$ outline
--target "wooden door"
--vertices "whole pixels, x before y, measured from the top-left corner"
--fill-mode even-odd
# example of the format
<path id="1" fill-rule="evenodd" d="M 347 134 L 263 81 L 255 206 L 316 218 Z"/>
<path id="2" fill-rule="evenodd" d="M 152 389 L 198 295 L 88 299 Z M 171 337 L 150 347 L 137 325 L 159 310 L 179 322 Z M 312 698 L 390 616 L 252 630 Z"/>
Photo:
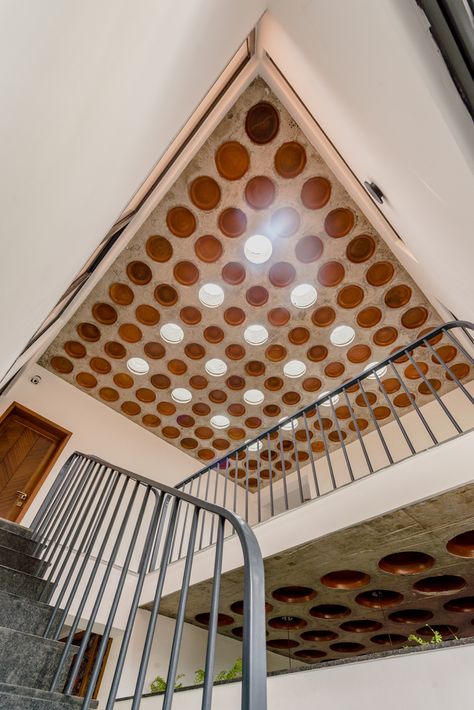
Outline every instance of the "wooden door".
<path id="1" fill-rule="evenodd" d="M 99 650 L 100 643 L 103 637 L 96 633 L 91 633 L 76 678 L 72 691 L 72 696 L 85 697 L 91 678 L 95 663 Z M 92 699 L 97 699 L 99 691 L 113 639 L 109 637 L 99 673 L 93 693 Z M 84 630 L 75 634 L 72 644 L 76 646 L 80 646 L 84 635 Z M 76 657 L 75 655 L 71 662 L 69 678 L 75 663 Z M 67 639 L 61 639 L 64 643 Z"/>
<path id="2" fill-rule="evenodd" d="M 17 403 L 13 403 L 0 419 L 0 517 L 14 522 L 21 518 L 41 486 L 44 479 L 56 460 L 71 434 L 70 432 L 38 415 Z"/>

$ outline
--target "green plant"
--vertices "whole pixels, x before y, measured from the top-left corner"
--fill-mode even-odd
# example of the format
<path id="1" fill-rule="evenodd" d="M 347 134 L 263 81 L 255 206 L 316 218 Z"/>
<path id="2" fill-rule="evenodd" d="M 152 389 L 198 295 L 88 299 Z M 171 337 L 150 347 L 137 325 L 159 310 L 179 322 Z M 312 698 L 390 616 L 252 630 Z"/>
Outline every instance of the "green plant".
<path id="1" fill-rule="evenodd" d="M 432 633 L 432 637 L 428 639 L 423 639 L 422 637 L 415 634 L 411 634 L 408 636 L 408 640 L 416 645 L 422 646 L 427 645 L 439 644 L 443 643 L 443 638 L 440 632 L 433 629 L 428 623 L 425 627 L 429 628 Z M 453 632 L 453 636 L 456 640 L 457 638 Z"/>
<path id="2" fill-rule="evenodd" d="M 167 682 L 164 678 L 160 676 L 156 676 L 150 685 L 151 693 L 157 693 L 166 691 L 167 686 Z M 185 674 L 180 674 L 176 676 L 176 680 L 174 688 L 176 689 L 182 687 L 182 682 L 179 682 L 181 678 L 183 678 Z"/>
<path id="3" fill-rule="evenodd" d="M 241 677 L 242 673 L 242 658 L 237 658 L 233 665 L 229 670 L 225 670 L 221 671 L 215 676 L 214 681 L 215 682 L 230 680 Z M 204 682 L 205 675 L 205 671 L 202 669 L 197 669 L 195 672 L 195 677 L 194 681 L 196 686 Z"/>

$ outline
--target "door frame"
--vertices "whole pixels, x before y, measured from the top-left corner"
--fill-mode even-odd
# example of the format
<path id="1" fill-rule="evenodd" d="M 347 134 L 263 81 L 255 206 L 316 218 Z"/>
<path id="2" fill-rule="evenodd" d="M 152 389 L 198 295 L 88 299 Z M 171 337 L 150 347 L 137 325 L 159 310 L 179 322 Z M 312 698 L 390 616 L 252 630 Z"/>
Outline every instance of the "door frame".
<path id="1" fill-rule="evenodd" d="M 16 414 L 45 429 L 48 430 L 58 438 L 58 443 L 54 452 L 34 486 L 19 514 L 15 521 L 17 524 L 21 521 L 41 488 L 45 480 L 58 459 L 64 448 L 72 435 L 70 431 L 21 404 L 14 400 L 10 405 L 0 416 L 0 426 L 8 416 L 12 414 Z"/>

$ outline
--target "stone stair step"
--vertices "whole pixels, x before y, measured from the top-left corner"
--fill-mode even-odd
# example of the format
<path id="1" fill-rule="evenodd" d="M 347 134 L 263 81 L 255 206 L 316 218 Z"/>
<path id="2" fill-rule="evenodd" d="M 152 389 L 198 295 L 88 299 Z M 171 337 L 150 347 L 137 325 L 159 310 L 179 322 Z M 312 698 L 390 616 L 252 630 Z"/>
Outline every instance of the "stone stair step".
<path id="1" fill-rule="evenodd" d="M 0 591 L 7 591 L 32 600 L 39 600 L 45 587 L 52 587 L 52 584 L 41 578 L 0 564 Z"/>
<path id="2" fill-rule="evenodd" d="M 30 539 L 33 537 L 33 533 L 31 529 L 28 528 L 17 523 L 13 522 L 0 518 L 0 529 L 4 530 L 8 532 L 16 534 L 24 537 Z"/>
<path id="3" fill-rule="evenodd" d="M 0 591 L 0 627 L 4 627 L 40 636 L 42 636 L 49 622 L 52 611 L 52 607 L 46 604 L 28 599 L 5 591 Z M 55 616 L 51 632 L 52 636 L 58 630 L 61 614 L 59 611 Z"/>
<path id="4" fill-rule="evenodd" d="M 50 693 L 49 691 L 37 690 L 21 686 L 10 684 L 0 683 L 0 710 L 82 710 L 82 699 L 77 697 L 64 696 L 59 693 Z M 89 706 L 90 709 L 98 707 L 98 701 L 92 701 Z"/>
<path id="5" fill-rule="evenodd" d="M 34 556 L 37 552 L 41 551 L 44 547 L 43 545 L 38 545 L 36 541 L 30 537 L 26 537 L 22 534 L 16 531 L 8 530 L 0 526 L 0 545 L 17 550 L 26 554 Z M 26 530 L 28 529 L 24 528 L 22 529 Z"/>
<path id="6" fill-rule="evenodd" d="M 52 681 L 65 645 L 60 642 L 42 638 L 37 636 L 8 628 L 0 627 L 0 683 L 5 683 L 43 690 L 48 690 Z M 77 647 L 71 647 L 58 684 L 58 688 L 62 689 L 66 681 L 70 666 Z"/>
<path id="7" fill-rule="evenodd" d="M 0 564 L 35 576 L 43 576 L 48 568 L 49 564 L 36 557 L 30 555 L 20 551 L 0 544 Z"/>

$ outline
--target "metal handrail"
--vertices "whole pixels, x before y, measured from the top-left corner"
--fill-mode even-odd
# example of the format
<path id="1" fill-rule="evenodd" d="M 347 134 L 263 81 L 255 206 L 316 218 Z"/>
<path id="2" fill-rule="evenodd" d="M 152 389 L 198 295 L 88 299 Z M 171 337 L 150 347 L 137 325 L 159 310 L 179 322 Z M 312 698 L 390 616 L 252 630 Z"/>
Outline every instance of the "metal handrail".
<path id="1" fill-rule="evenodd" d="M 244 620 L 243 641 L 242 710 L 266 710 L 266 658 L 264 568 L 260 550 L 252 529 L 236 514 L 219 506 L 116 466 L 98 457 L 76 452 L 67 459 L 31 525 L 38 543 L 37 552 L 50 567 L 42 601 L 55 602 L 44 637 L 58 639 L 70 612 L 75 613 L 50 690 L 61 692 L 76 631 L 87 603 L 92 605 L 92 611 L 87 613 L 87 626 L 63 692 L 71 695 L 102 600 L 106 592 L 114 594 L 82 708 L 88 708 L 93 695 L 115 616 L 119 605 L 124 603 L 124 589 L 133 556 L 138 552 L 140 559 L 136 577 L 131 582 L 134 592 L 128 606 L 128 618 L 105 710 L 113 709 L 146 576 L 151 569 L 159 568 L 154 599 L 137 679 L 132 709 L 139 709 L 167 571 L 175 542 L 180 511 L 184 505 L 193 511 L 191 527 L 186 531 L 187 551 L 169 666 L 163 709 L 169 710 L 172 704 L 193 559 L 196 552 L 198 525 L 205 525 L 204 514 L 211 515 L 213 528 L 217 519 L 217 534 L 202 704 L 202 710 L 211 709 L 214 662 L 225 527 L 226 523 L 239 538 L 244 560 Z M 112 569 L 120 553 L 125 556 L 118 582 L 111 581 Z M 141 534 L 144 538 L 142 549 L 136 546 Z"/>

